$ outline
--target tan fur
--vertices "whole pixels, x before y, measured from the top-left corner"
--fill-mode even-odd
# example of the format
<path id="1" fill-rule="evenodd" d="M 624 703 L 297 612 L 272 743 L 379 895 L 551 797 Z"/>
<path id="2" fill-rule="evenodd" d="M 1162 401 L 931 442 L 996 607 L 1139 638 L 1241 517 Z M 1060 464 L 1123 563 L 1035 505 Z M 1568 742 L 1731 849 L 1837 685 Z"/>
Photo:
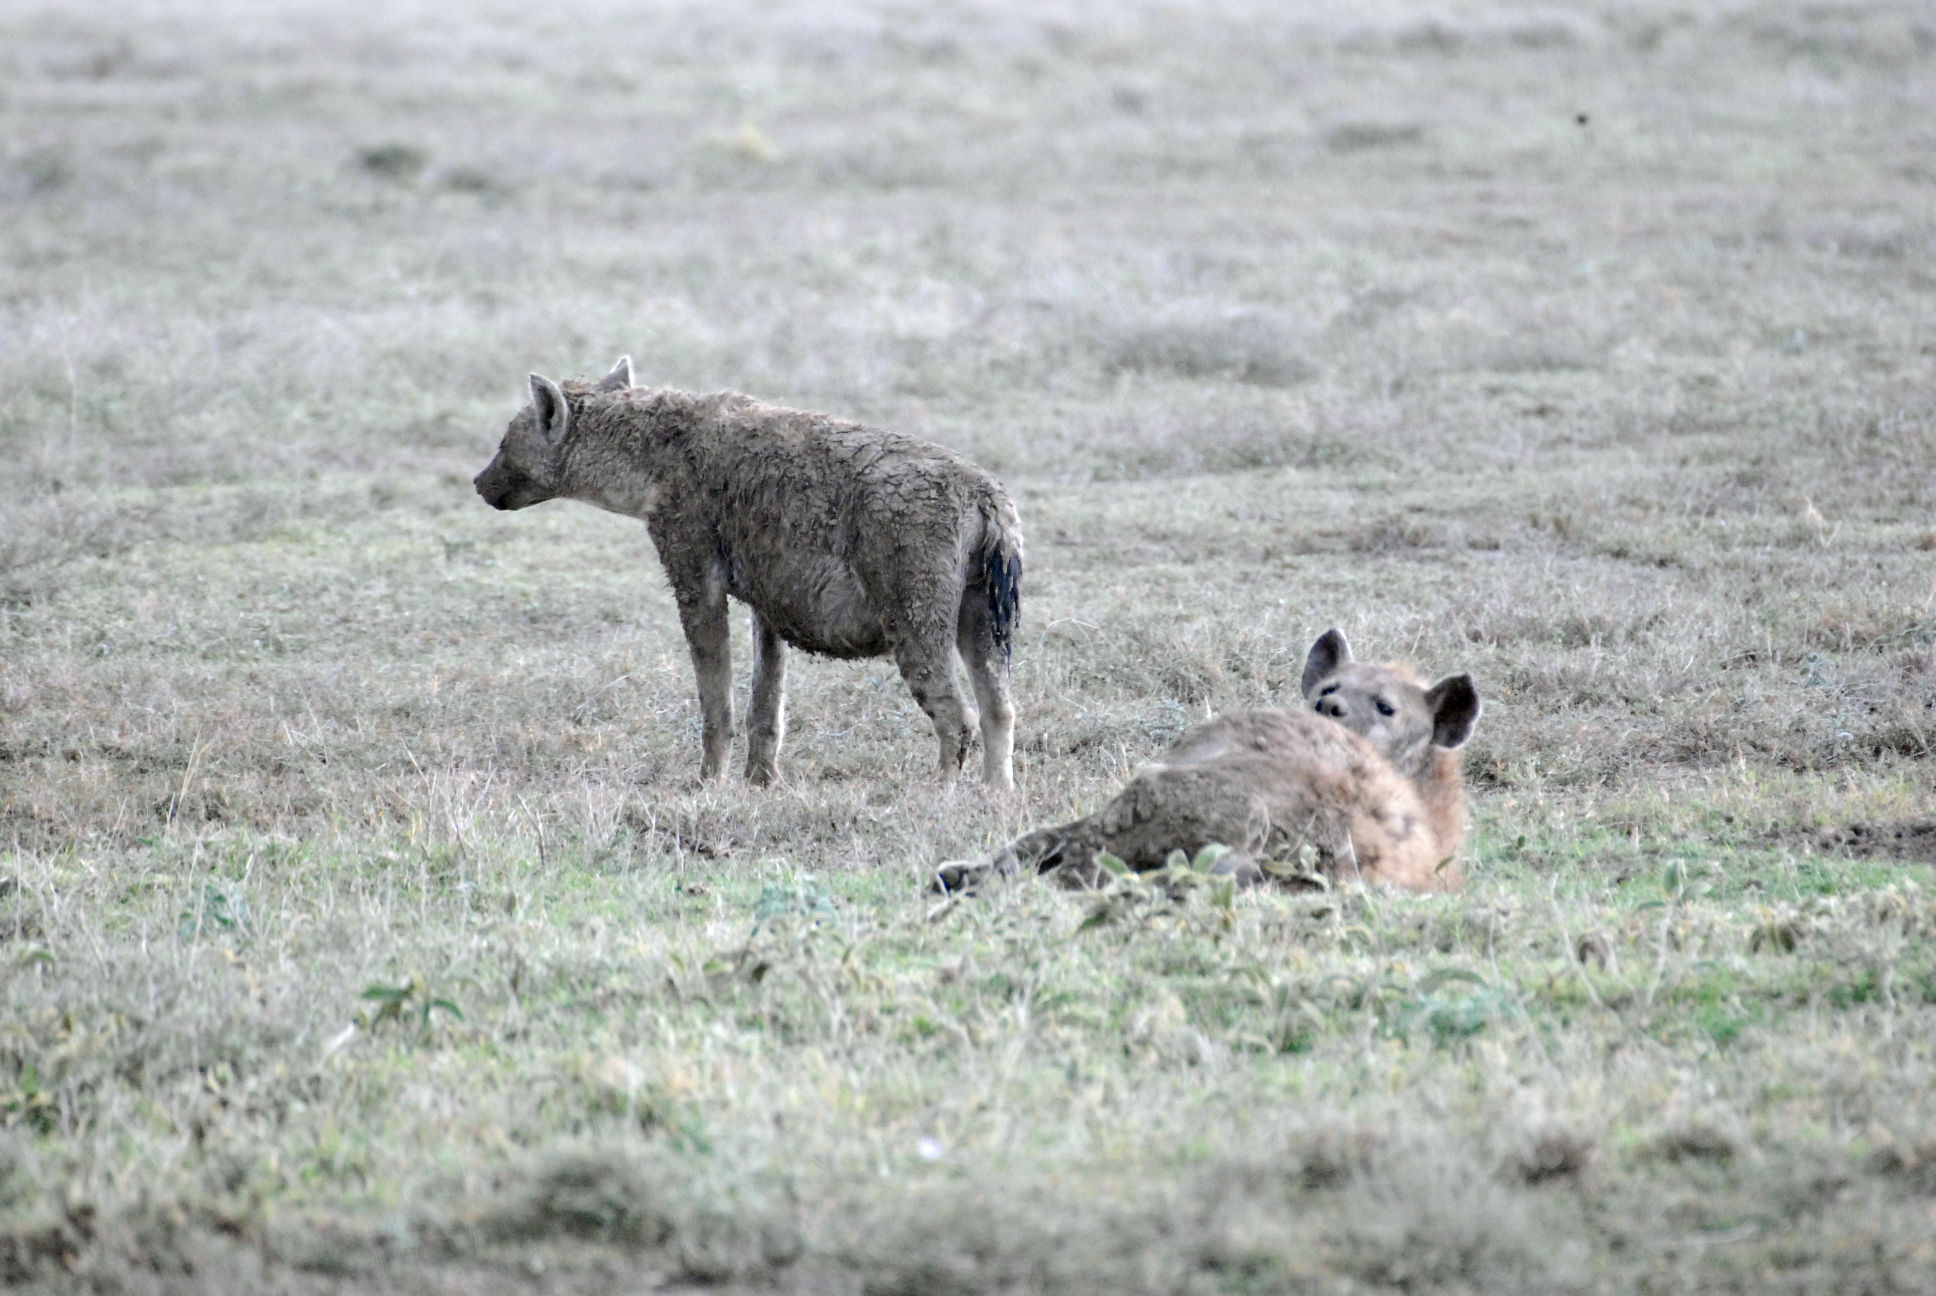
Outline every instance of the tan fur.
<path id="1" fill-rule="evenodd" d="M 957 772 L 977 727 L 982 739 L 985 782 L 1012 787 L 1013 712 L 1007 659 L 1018 610 L 1023 546 L 1017 512 L 999 481 L 937 444 L 820 415 L 770 406 L 736 393 L 702 395 L 633 386 L 630 358 L 624 358 L 597 384 L 553 382 L 532 374 L 532 402 L 513 419 L 495 456 L 474 483 L 493 508 L 518 509 L 555 498 L 573 498 L 644 520 L 673 589 L 697 676 L 703 727 L 702 778 L 721 773 L 732 737 L 728 596 L 751 607 L 754 649 L 746 774 L 756 784 L 774 779 L 784 729 L 785 645 L 838 658 L 890 655 L 935 728 L 943 777 Z M 958 652 L 967 669 L 976 701 L 963 698 L 953 667 Z"/>
<path id="2" fill-rule="evenodd" d="M 1457 889 L 1463 881 L 1454 857 L 1463 837 L 1463 791 L 1456 748 L 1470 735 L 1480 702 L 1468 676 L 1452 676 L 1429 687 L 1403 666 L 1356 663 L 1335 629 L 1314 644 L 1305 672 L 1306 709 L 1257 708 L 1226 713 L 1191 728 L 1102 809 L 1078 821 L 1027 834 L 980 864 L 944 866 L 938 883 L 959 890 L 987 871 L 1058 871 L 1070 882 L 1093 885 L 1102 875 L 1095 856 L 1106 850 L 1139 871 L 1159 868 L 1175 849 L 1194 857 L 1202 847 L 1216 842 L 1233 848 L 1218 869 L 1247 881 L 1262 880 L 1261 860 L 1293 858 L 1304 844 L 1315 848 L 1320 867 L 1333 877 L 1420 891 Z"/>

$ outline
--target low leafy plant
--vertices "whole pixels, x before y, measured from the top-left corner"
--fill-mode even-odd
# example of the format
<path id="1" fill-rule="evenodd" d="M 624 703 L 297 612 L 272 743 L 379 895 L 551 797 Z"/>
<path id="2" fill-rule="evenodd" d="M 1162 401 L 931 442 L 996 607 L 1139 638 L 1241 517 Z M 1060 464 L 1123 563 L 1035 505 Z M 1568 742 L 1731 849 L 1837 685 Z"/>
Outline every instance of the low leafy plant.
<path id="1" fill-rule="evenodd" d="M 364 1028 L 374 1031 L 387 1023 L 414 1023 L 420 1037 L 427 1036 L 431 1030 L 433 1014 L 440 1012 L 459 1021 L 463 1020 L 463 1013 L 455 1001 L 448 997 L 434 994 L 422 973 L 414 973 L 401 985 L 371 985 L 362 990 L 359 999 L 375 1006 L 363 1019 Z"/>

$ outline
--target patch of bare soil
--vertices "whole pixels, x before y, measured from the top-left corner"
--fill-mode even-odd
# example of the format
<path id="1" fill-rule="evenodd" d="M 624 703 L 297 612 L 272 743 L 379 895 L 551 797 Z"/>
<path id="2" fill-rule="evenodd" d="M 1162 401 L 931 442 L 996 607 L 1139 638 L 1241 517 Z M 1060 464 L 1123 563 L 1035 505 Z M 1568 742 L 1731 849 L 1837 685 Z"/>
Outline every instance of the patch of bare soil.
<path id="1" fill-rule="evenodd" d="M 1857 823 L 1820 829 L 1812 834 L 1810 843 L 1817 851 L 1845 853 L 1860 858 L 1875 858 L 1936 865 L 1936 821 L 1923 820 L 1873 824 Z"/>

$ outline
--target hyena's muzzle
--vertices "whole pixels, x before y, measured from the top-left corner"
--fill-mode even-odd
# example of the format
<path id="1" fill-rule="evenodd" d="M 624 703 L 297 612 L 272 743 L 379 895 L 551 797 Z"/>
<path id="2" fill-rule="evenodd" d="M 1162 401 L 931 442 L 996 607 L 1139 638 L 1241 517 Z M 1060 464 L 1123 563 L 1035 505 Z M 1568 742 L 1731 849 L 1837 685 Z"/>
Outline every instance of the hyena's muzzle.
<path id="1" fill-rule="evenodd" d="M 547 497 L 536 489 L 536 484 L 527 475 L 504 463 L 501 455 L 496 457 L 474 479 L 474 487 L 482 499 L 493 508 L 500 510 L 515 510 L 540 502 Z"/>

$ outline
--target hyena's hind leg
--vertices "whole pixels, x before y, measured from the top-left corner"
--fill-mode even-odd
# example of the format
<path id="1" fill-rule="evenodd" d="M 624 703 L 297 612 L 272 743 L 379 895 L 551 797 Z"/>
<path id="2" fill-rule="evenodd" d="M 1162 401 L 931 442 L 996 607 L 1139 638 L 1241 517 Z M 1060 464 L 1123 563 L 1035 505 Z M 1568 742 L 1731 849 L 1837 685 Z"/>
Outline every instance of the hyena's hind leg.
<path id="1" fill-rule="evenodd" d="M 1257 856 L 1272 831 L 1269 810 L 1264 798 L 1243 780 L 1215 767 L 1157 766 L 1141 771 L 1097 816 L 1101 837 L 1113 853 L 1139 872 L 1162 868 L 1174 851 L 1182 851 L 1192 862 L 1206 845 L 1218 844 L 1247 859 Z"/>
<path id="2" fill-rule="evenodd" d="M 983 783 L 1004 790 L 1013 788 L 1013 742 L 1014 710 L 1009 685 L 1008 653 L 997 643 L 992 616 L 984 591 L 970 585 L 959 611 L 956 646 L 967 672 L 979 711 L 978 722 L 983 751 Z"/>
<path id="3" fill-rule="evenodd" d="M 784 695 L 786 664 L 786 646 L 779 636 L 755 611 L 751 616 L 753 655 L 751 686 L 746 719 L 748 746 L 745 774 L 748 782 L 758 786 L 770 784 L 778 775 L 778 758 L 784 735 Z"/>
<path id="4" fill-rule="evenodd" d="M 954 667 L 954 649 L 944 636 L 921 636 L 895 644 L 894 659 L 913 697 L 932 722 L 938 745 L 938 776 L 946 781 L 959 773 L 971 734 L 965 722 L 968 710 L 961 695 Z"/>

